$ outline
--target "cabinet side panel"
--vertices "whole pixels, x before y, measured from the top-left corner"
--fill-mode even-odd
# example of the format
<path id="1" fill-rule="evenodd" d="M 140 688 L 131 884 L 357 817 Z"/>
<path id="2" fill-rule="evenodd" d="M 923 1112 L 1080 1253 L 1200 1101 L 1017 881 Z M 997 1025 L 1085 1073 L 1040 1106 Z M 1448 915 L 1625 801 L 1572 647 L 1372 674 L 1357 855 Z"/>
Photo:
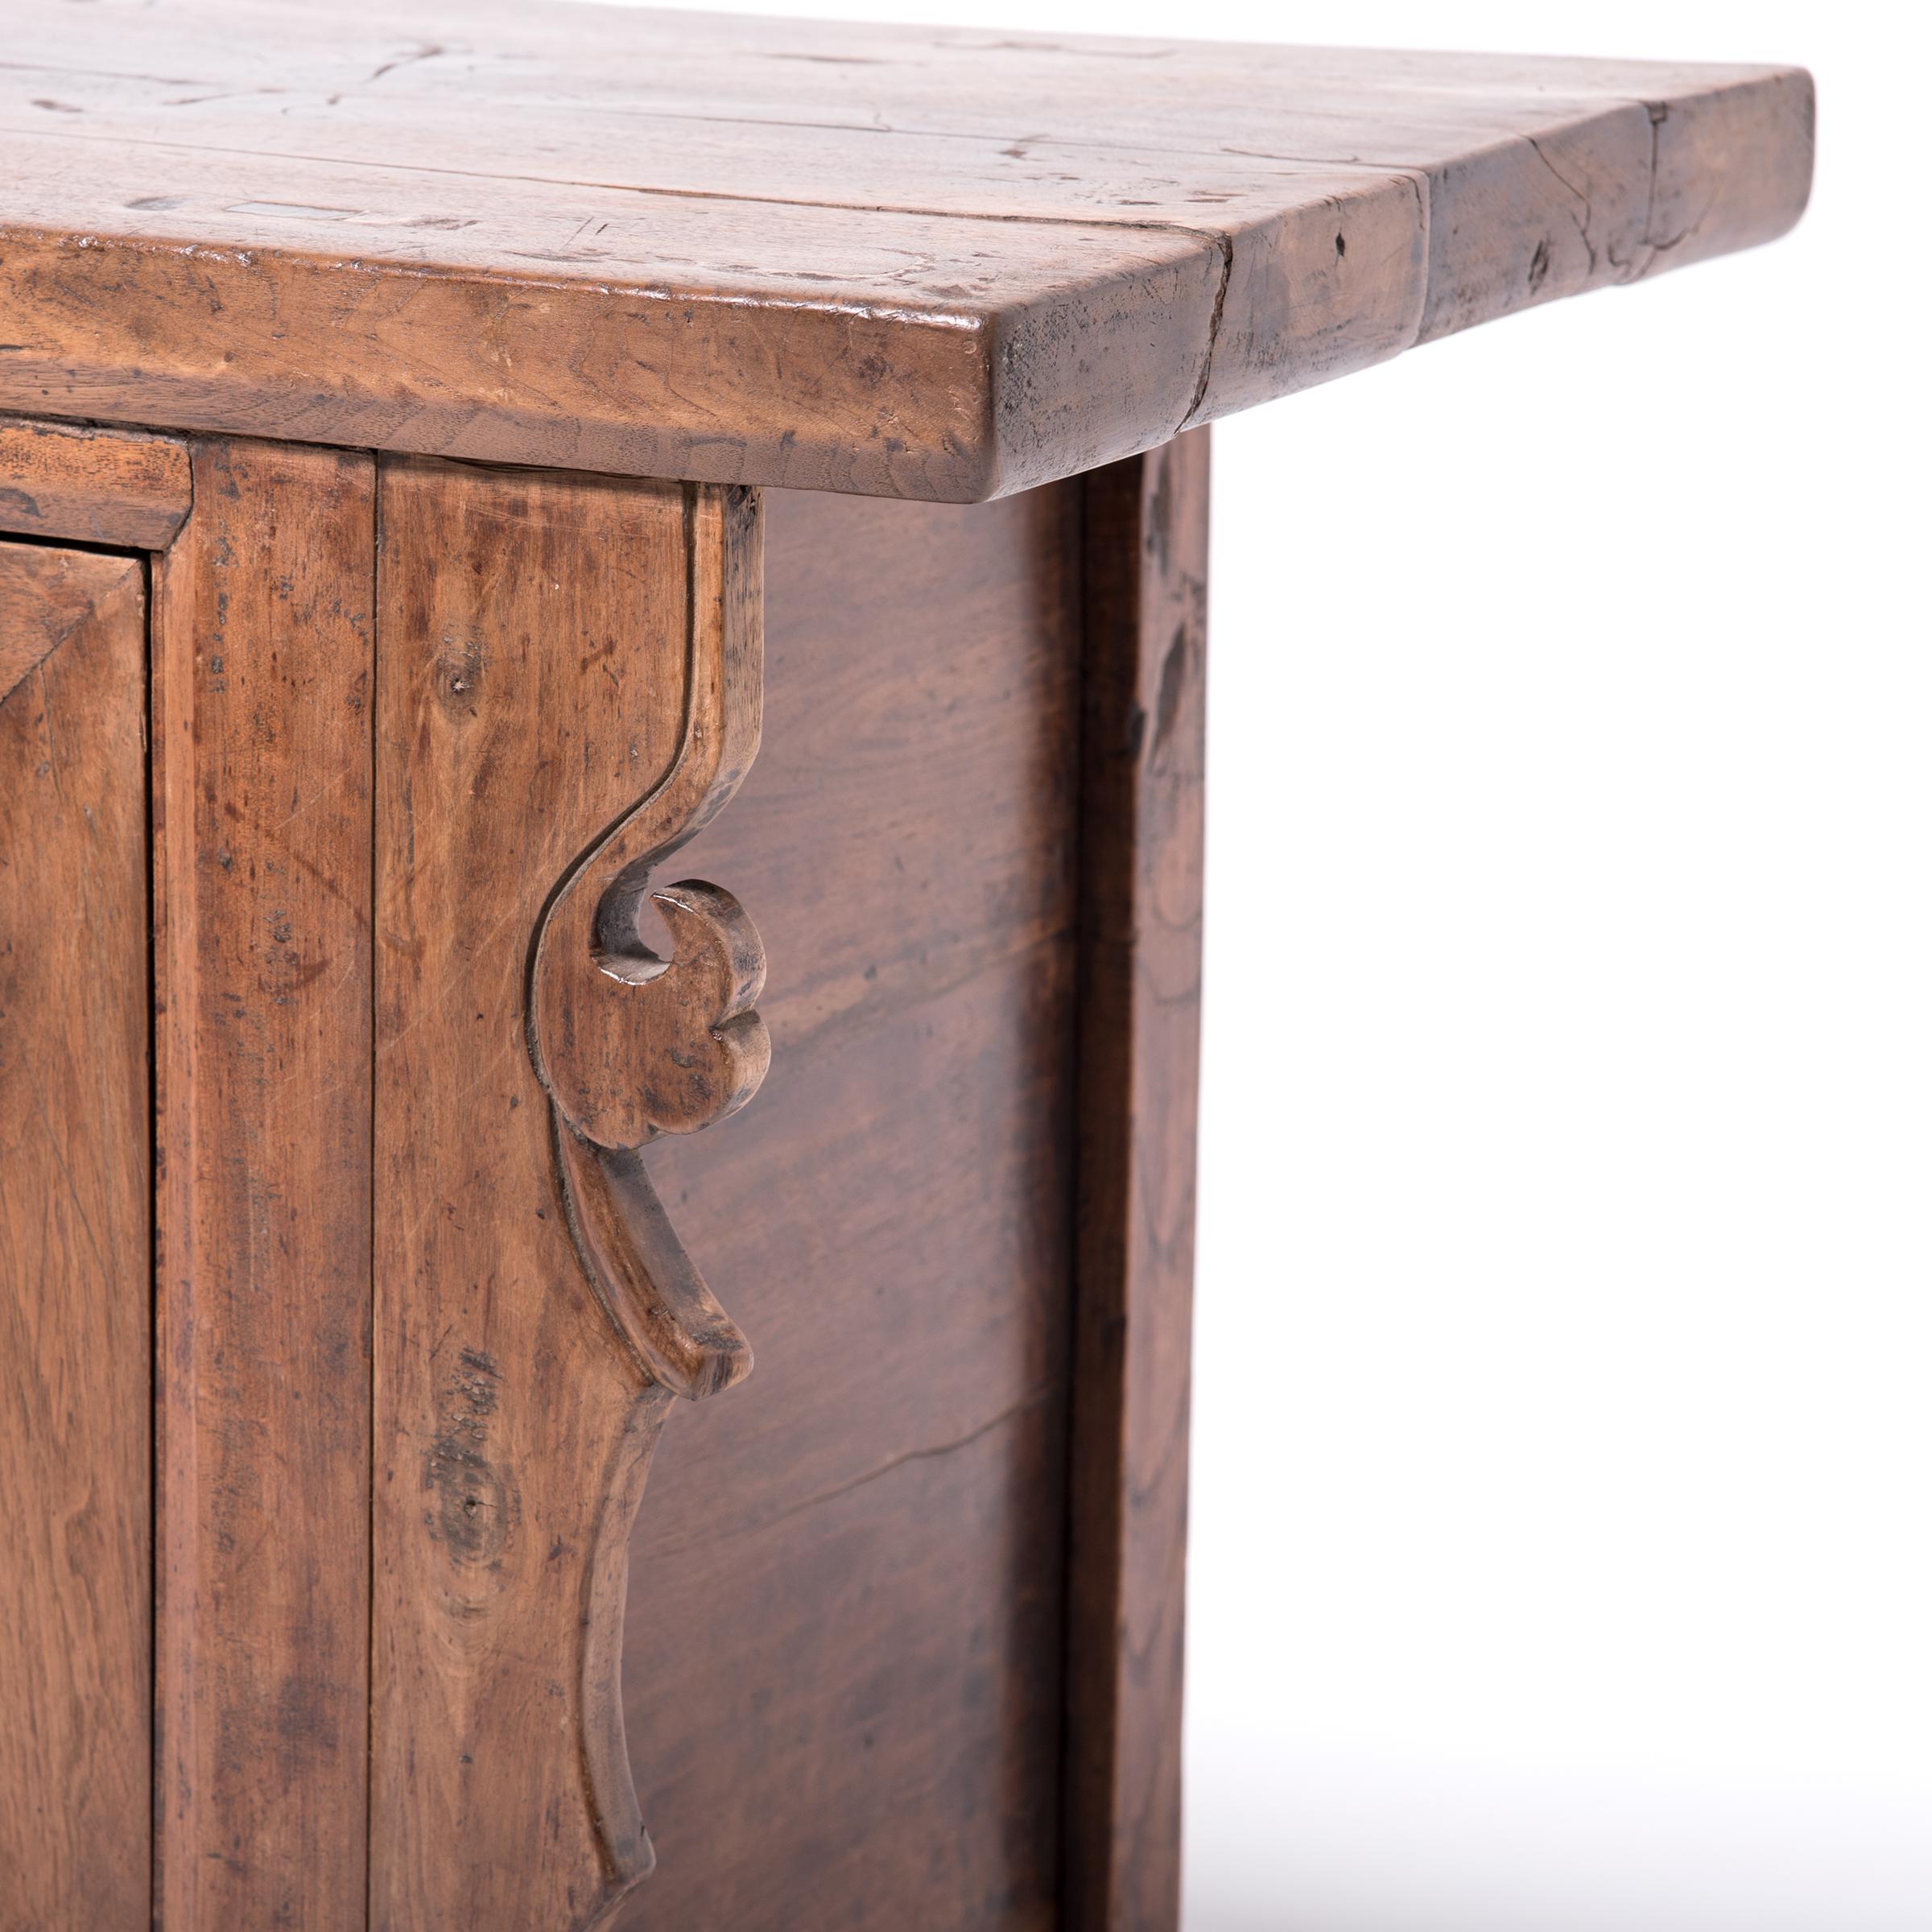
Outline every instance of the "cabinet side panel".
<path id="1" fill-rule="evenodd" d="M 364 1924 L 369 1505 L 371 631 L 374 538 L 373 460 L 357 454 L 209 440 L 192 448 L 194 514 L 156 568 L 154 627 L 159 1427 L 156 1642 L 160 1918 L 171 1928 L 296 1926 L 322 1932 Z"/>
<path id="2" fill-rule="evenodd" d="M 1085 478 L 1086 669 L 1084 729 L 1079 1301 L 1075 1373 L 1068 1634 L 1067 1922 L 1073 1932 L 1173 1932 L 1179 1908 L 1181 1715 L 1200 976 L 1208 444 L 1205 429 Z"/>
<path id="3" fill-rule="evenodd" d="M 745 1388 L 667 1430 L 633 1546 L 625 1690 L 630 1749 L 659 1862 L 619 1922 L 653 1932 L 890 1932 L 1047 1928 L 1056 1915 L 1067 1348 L 1072 1265 L 1073 1001 L 1079 627 L 1078 492 L 1059 487 L 970 510 L 767 493 L 766 705 L 763 749 L 730 809 L 693 843 L 687 861 L 740 893 L 766 939 L 772 1069 L 753 1106 L 704 1135 L 653 1150 L 664 1203 L 758 1356 Z"/>
<path id="4" fill-rule="evenodd" d="M 150 1889 L 150 1320 L 147 941 L 143 566 L 130 559 L 0 543 L 0 1488 L 8 1519 L 0 1600 L 0 1925 L 13 1932 L 69 1926 L 128 1932 L 148 1923 Z"/>

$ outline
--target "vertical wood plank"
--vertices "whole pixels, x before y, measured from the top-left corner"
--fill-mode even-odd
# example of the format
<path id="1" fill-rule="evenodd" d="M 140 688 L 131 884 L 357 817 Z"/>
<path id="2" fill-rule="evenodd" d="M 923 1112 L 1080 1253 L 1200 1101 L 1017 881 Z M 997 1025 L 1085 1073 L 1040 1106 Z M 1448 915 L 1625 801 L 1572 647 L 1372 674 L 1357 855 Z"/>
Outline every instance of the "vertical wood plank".
<path id="1" fill-rule="evenodd" d="M 8 1932 L 131 1932 L 148 1924 L 150 1898 L 150 1317 L 145 570 L 134 559 L 0 544 L 0 1492 L 9 1518 L 0 1575 L 0 1926 Z"/>
<path id="2" fill-rule="evenodd" d="M 153 657 L 158 996 L 159 1441 L 156 1641 L 160 1918 L 170 1927 L 360 1927 L 365 1909 L 371 998 L 371 666 L 374 578 L 374 460 L 363 454 L 211 440 L 193 446 L 194 514 L 156 568 Z"/>
<path id="3" fill-rule="evenodd" d="M 639 1794 L 659 1860 L 617 1922 L 641 1932 L 1056 1932 L 1059 1908 L 1067 1404 L 1074 1252 L 1076 847 L 1080 633 L 1080 485 L 1071 482 L 968 508 L 789 491 L 768 494 L 765 743 L 741 791 L 691 851 L 753 911 L 772 962 L 760 1009 L 772 1031 L 773 1069 L 753 1104 L 717 1129 L 657 1144 L 648 1156 L 664 1203 L 758 1351 L 745 1389 L 674 1418 L 658 1451 L 632 1549 L 625 1707 Z"/>
<path id="4" fill-rule="evenodd" d="M 654 976 L 638 948 L 651 933 L 597 914 L 609 865 L 634 913 L 652 856 L 724 796 L 756 745 L 757 653 L 703 654 L 727 633 L 755 638 L 757 576 L 717 566 L 756 559 L 756 501 L 733 493 L 419 460 L 382 464 L 378 804 L 377 1398 L 371 1922 L 378 1932 L 478 1926 L 580 1928 L 601 1922 L 652 1862 L 630 1779 L 617 1682 L 631 1525 L 680 1365 L 729 1379 L 749 1365 L 741 1351 L 691 1355 L 638 1286 L 677 1288 L 687 1311 L 704 1302 L 632 1147 L 642 1125 L 606 1144 L 578 1138 L 561 1094 L 606 1087 L 614 1107 L 679 1093 L 730 1023 L 660 1037 L 649 1016 L 688 978 L 687 910 L 658 902 L 677 945 L 669 967 Z M 632 1023 L 594 1024 L 577 995 L 632 1005 Z M 531 1003 L 532 979 L 559 978 L 559 1004 Z M 733 1001 L 722 991 L 700 1017 L 724 1023 Z M 720 895 L 676 897 L 716 910 Z"/>
<path id="5" fill-rule="evenodd" d="M 1069 1579 L 1067 1909 L 1073 1932 L 1172 1932 L 1179 1913 L 1180 1749 L 1200 947 L 1208 442 L 1203 428 L 1146 456 L 1099 470 L 1086 480 L 1086 623 L 1083 744 L 1080 1219 Z"/>

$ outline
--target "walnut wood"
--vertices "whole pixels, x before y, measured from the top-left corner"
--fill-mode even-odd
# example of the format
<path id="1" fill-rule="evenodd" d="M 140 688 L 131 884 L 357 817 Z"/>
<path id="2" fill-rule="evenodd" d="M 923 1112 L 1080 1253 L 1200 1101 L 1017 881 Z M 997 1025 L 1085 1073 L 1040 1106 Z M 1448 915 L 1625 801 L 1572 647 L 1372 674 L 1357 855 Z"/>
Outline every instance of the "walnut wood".
<path id="1" fill-rule="evenodd" d="M 0 1483 L 27 1519 L 0 1575 L 0 1682 L 25 1695 L 0 1740 L 0 1926 L 380 1932 L 1170 1932 L 1174 1923 L 1199 944 L 1208 420 L 1516 309 L 1769 239 L 1798 218 L 1811 175 L 1812 87 L 1802 71 L 1070 39 L 485 0 L 150 0 L 13 9 L 0 75 L 0 1331 L 16 1399 L 0 1416 Z M 666 878 L 687 840 L 707 877 Z"/>
<path id="2" fill-rule="evenodd" d="M 713 1393 L 749 1369 L 749 1353 L 675 1240 L 635 1150 L 661 1133 L 689 1133 L 739 1104 L 763 1067 L 764 1031 L 748 1006 L 764 972 L 755 935 L 728 894 L 697 881 L 650 891 L 647 873 L 728 797 L 757 747 L 759 691 L 758 506 L 744 493 L 402 460 L 382 466 L 378 826 L 376 1501 L 370 1923 L 378 1929 L 478 1926 L 584 1927 L 601 1922 L 652 1864 L 630 1777 L 618 1686 L 629 1534 L 671 1396 Z M 639 916 L 654 903 L 675 942 L 658 972 Z"/>
<path id="3" fill-rule="evenodd" d="M 135 1932 L 150 1917 L 151 1596 L 149 1203 L 147 819 L 143 778 L 145 583 L 138 560 L 0 543 L 0 1486 L 8 1521 L 0 1584 L 0 1926 L 11 1932 L 83 1926 L 93 1932 Z"/>
<path id="4" fill-rule="evenodd" d="M 746 491 L 617 492 L 626 509 L 649 501 L 661 518 L 675 516 L 686 554 L 677 606 L 664 617 L 686 648 L 682 674 L 665 687 L 684 693 L 681 740 L 663 776 L 616 828 L 598 827 L 596 843 L 569 869 L 540 922 L 532 971 L 531 1040 L 539 1074 L 570 1130 L 602 1148 L 635 1149 L 660 1133 L 695 1132 L 736 1111 L 753 1092 L 769 1063 L 769 1042 L 752 1007 L 763 980 L 763 959 L 755 931 L 731 896 L 695 881 L 651 891 L 650 870 L 704 828 L 736 789 L 758 750 L 761 708 L 762 551 L 758 500 Z M 674 943 L 664 958 L 650 943 L 653 914 Z"/>
<path id="5" fill-rule="evenodd" d="M 1560 295 L 1645 275 L 1773 237 L 1798 217 L 1810 180 L 1813 93 L 1800 70 L 1070 39 L 477 0 L 416 0 L 348 19 L 334 0 L 164 0 L 116 13 L 111 72 L 94 8 L 23 9 L 0 78 L 0 402 L 22 409 L 641 474 L 962 501 L 1013 491 L 1159 445 L 1187 426 L 1378 361 L 1414 343 Z"/>
<path id="6" fill-rule="evenodd" d="M 1073 1932 L 1173 1932 L 1179 1909 L 1180 1757 L 1200 968 L 1208 444 L 1204 428 L 1158 452 L 1084 479 L 1085 630 L 1082 822 L 1078 1310 L 1075 1362 L 1069 1591 L 1066 1922 Z"/>
<path id="7" fill-rule="evenodd" d="M 1080 634 L 1080 490 L 1067 485 L 972 510 L 768 493 L 764 747 L 736 799 L 686 855 L 754 907 L 772 965 L 762 1006 L 774 1039 L 773 1068 L 754 1105 L 708 1133 L 654 1143 L 647 1156 L 668 1211 L 759 1346 L 758 1374 L 734 1398 L 683 1414 L 661 1444 L 633 1543 L 624 1691 L 633 1763 L 660 1862 L 618 1922 L 664 1932 L 898 1932 L 916 1926 L 1046 1932 L 1058 1920 L 1067 1342 L 1072 1272 L 1075 877 Z"/>
<path id="8" fill-rule="evenodd" d="M 0 530 L 139 549 L 159 549 L 172 541 L 192 502 L 187 447 L 177 439 L 0 415 Z"/>
<path id="9" fill-rule="evenodd" d="M 364 1912 L 368 1629 L 371 738 L 374 463 L 367 455 L 210 441 L 193 447 L 195 514 L 156 567 L 152 643 L 159 1150 L 157 1308 L 159 1404 L 156 1659 L 159 1918 L 167 1926 L 359 1926 Z"/>

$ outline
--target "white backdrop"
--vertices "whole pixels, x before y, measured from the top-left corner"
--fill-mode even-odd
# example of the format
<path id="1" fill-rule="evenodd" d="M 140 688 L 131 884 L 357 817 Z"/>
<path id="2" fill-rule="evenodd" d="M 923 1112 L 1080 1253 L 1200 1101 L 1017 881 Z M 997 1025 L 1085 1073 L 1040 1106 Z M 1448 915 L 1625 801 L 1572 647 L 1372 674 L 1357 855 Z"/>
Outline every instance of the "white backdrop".
<path id="1" fill-rule="evenodd" d="M 1188 1740 L 1187 1932 L 1927 1932 L 1932 1926 L 1932 1552 L 1928 1545 L 1932 1174 L 1932 659 L 1925 591 L 1926 38 L 1919 8 L 1651 0 L 1272 6 L 1234 0 L 766 0 L 757 10 L 1079 31 L 1806 63 L 1820 81 L 1822 161 L 1811 214 L 1777 246 L 1516 318 L 1219 426 L 1211 666 L 1209 890 Z"/>

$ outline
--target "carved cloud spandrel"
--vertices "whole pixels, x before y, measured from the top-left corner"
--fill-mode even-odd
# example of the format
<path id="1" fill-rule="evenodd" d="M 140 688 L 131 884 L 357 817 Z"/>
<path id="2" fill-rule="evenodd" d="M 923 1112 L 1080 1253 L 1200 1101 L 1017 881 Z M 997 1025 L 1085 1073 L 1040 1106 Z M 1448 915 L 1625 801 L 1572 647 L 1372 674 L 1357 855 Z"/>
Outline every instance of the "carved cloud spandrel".
<path id="1" fill-rule="evenodd" d="M 728 799 L 757 752 L 762 676 L 762 519 L 755 492 L 481 468 L 414 458 L 383 464 L 378 707 L 377 1415 L 372 1922 L 378 1926 L 510 1922 L 583 1928 L 601 1923 L 652 1864 L 631 1779 L 618 1690 L 629 1539 L 657 1437 L 674 1398 L 714 1395 L 749 1372 L 750 1351 L 677 1237 L 645 1166 L 650 1141 L 722 1121 L 755 1092 L 770 1054 L 755 1009 L 765 966 L 755 927 L 728 891 L 699 880 L 657 885 L 654 875 Z"/>

